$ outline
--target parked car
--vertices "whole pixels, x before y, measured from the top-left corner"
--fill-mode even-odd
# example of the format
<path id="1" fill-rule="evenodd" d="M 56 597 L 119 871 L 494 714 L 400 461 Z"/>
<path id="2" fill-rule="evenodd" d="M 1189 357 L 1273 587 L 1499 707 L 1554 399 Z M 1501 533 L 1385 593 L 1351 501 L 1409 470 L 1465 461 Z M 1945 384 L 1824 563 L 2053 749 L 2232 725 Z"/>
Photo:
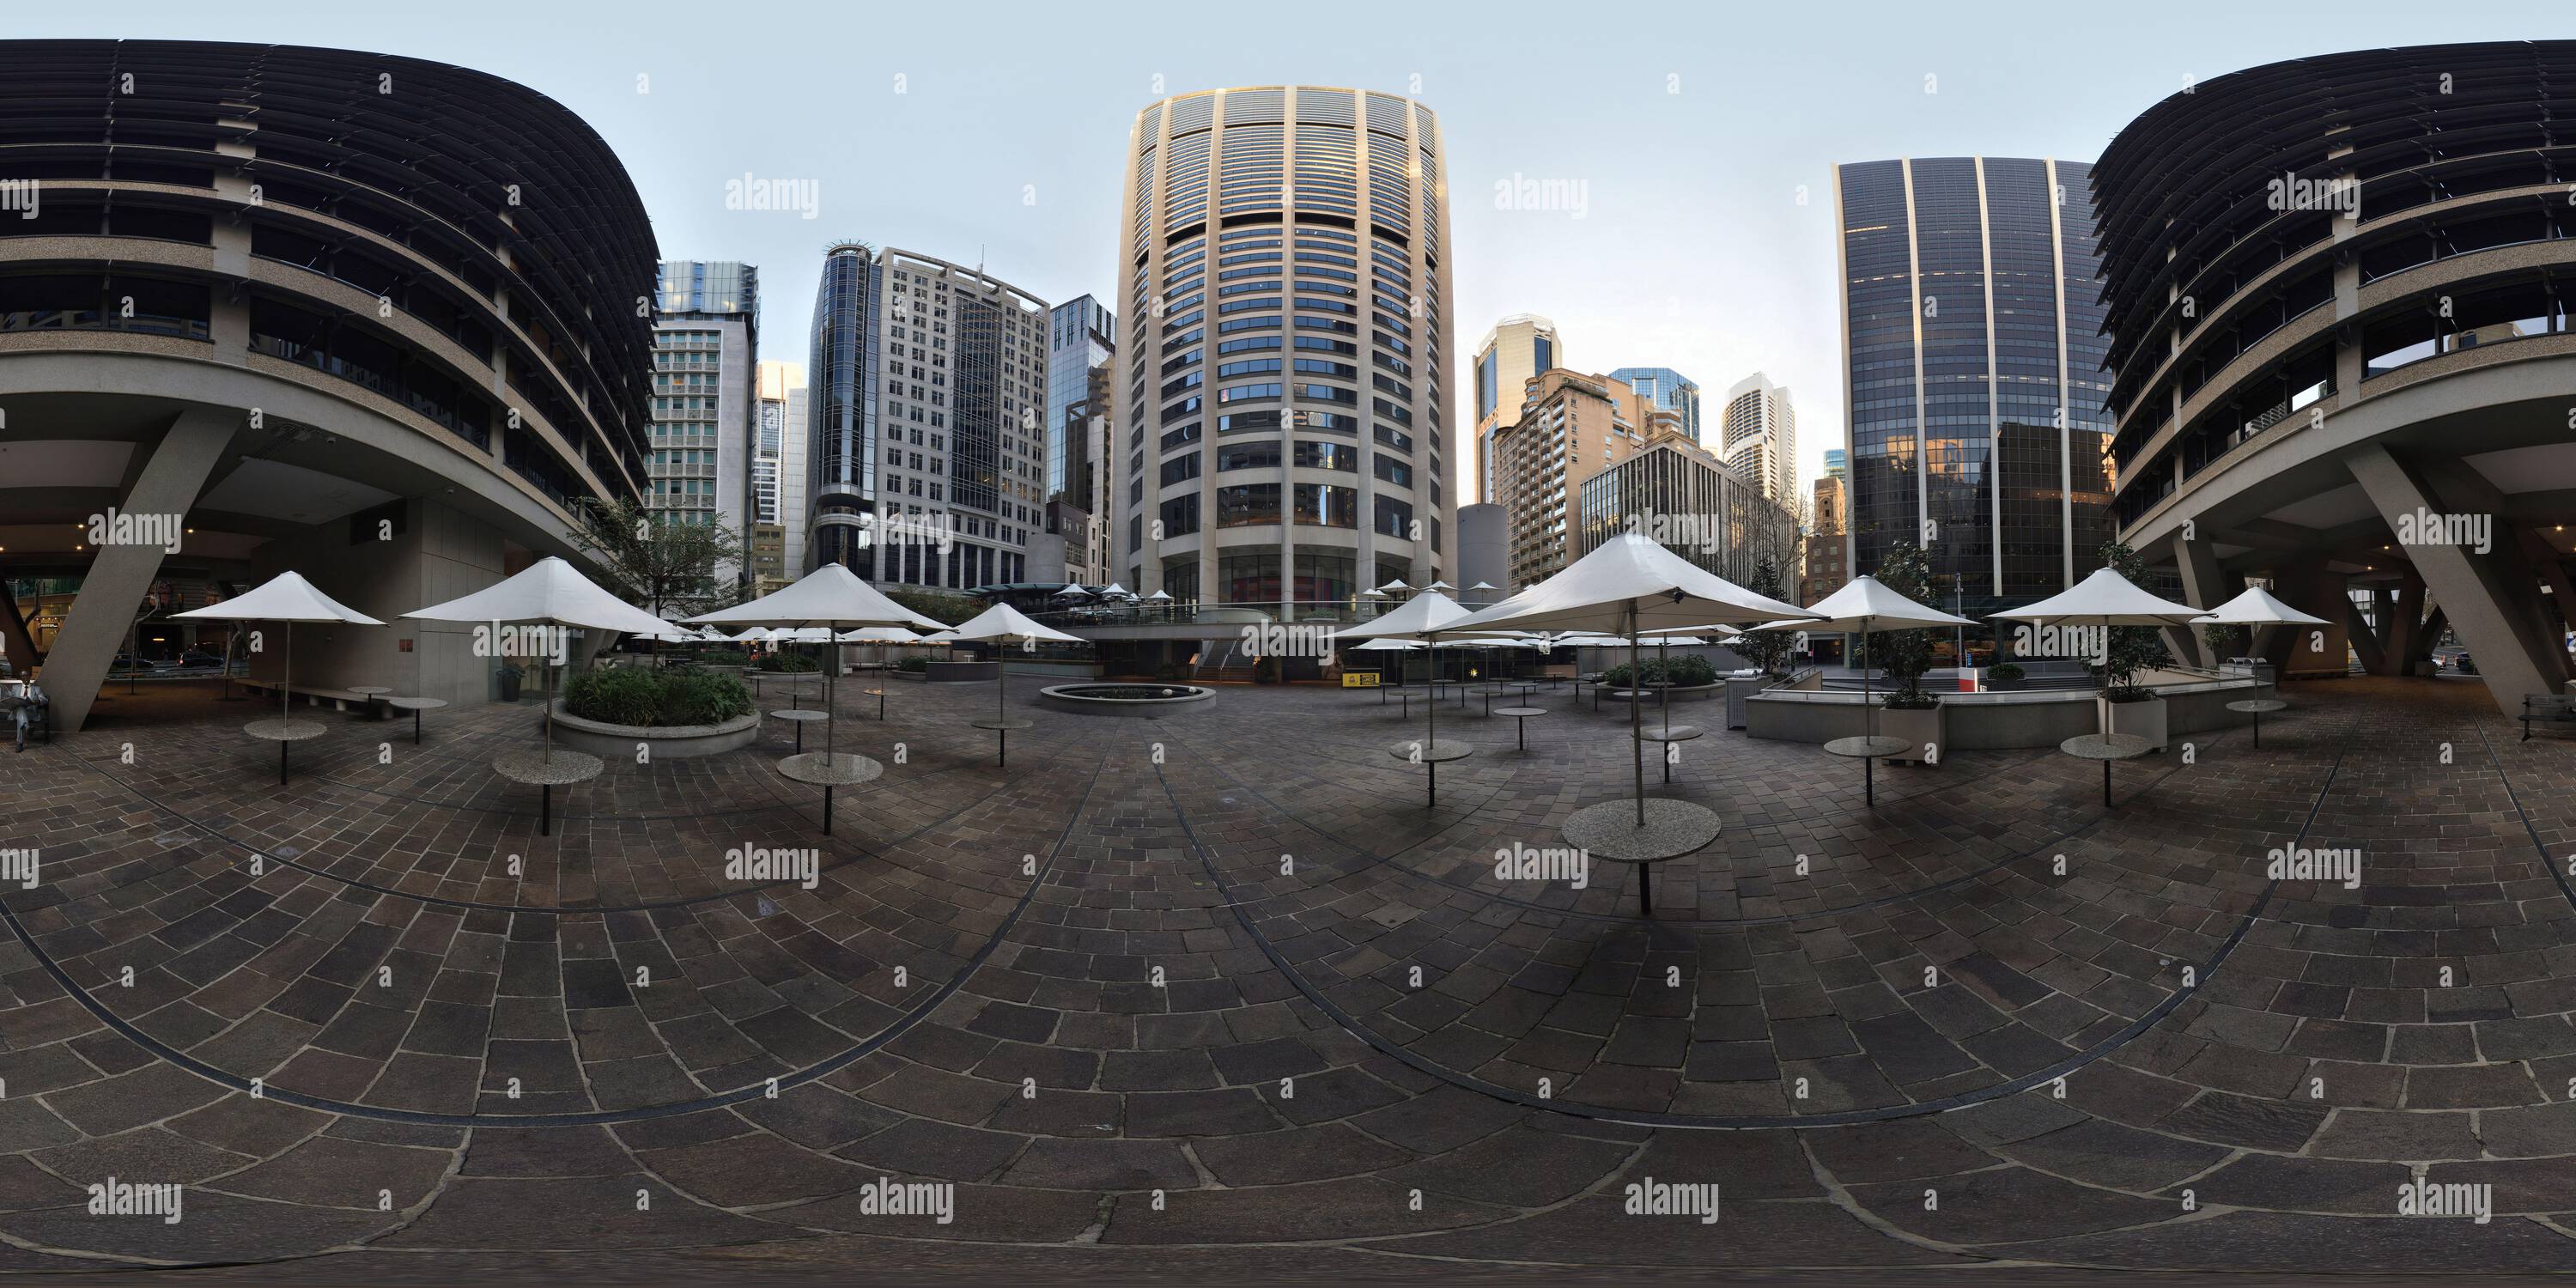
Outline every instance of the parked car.
<path id="1" fill-rule="evenodd" d="M 109 673 L 113 675 L 130 673 L 137 674 L 148 673 L 155 669 L 154 664 L 148 660 L 119 652 L 112 660 Z"/>
<path id="2" fill-rule="evenodd" d="M 201 649 L 191 649 L 181 655 L 180 666 L 193 667 L 219 668 L 225 663 L 221 655 Z"/>

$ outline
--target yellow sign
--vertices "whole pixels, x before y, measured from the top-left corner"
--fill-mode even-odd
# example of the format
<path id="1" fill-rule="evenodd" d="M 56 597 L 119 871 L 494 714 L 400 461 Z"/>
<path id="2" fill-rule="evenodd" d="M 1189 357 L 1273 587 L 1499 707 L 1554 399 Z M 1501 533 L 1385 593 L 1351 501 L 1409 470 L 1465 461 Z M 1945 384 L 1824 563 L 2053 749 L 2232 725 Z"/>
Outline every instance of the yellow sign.
<path id="1" fill-rule="evenodd" d="M 1366 672 L 1344 671 L 1341 675 L 1342 688 L 1355 688 L 1380 687 L 1381 672 Z"/>

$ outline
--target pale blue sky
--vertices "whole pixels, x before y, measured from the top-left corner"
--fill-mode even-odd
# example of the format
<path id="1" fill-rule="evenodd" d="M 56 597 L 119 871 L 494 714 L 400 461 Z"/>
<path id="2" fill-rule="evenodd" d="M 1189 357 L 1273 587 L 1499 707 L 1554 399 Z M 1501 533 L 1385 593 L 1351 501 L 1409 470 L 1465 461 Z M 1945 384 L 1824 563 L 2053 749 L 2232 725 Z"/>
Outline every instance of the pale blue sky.
<path id="1" fill-rule="evenodd" d="M 1803 479 L 1842 438 L 1830 169 L 1836 162 L 1973 153 L 2092 159 L 2127 120 L 2185 83 L 2264 62 L 2367 46 L 2569 36 L 2576 6 L 2527 0 L 2462 4 L 2165 0 L 2152 5 L 2004 3 L 1681 4 L 1303 3 L 1254 7 L 996 3 L 874 4 L 765 0 L 706 3 L 431 0 L 427 3 L 123 0 L 108 6 L 19 2 L 0 21 L 5 36 L 231 39 L 376 50 L 472 66 L 534 87 L 588 119 L 624 159 L 651 213 L 664 256 L 754 261 L 763 269 L 764 356 L 801 361 L 821 247 L 849 236 L 972 263 L 1049 301 L 1114 293 L 1122 152 L 1135 111 L 1160 95 L 1220 86 L 1306 82 L 1414 93 L 1440 113 L 1449 148 L 1453 222 L 1453 378 L 1462 408 L 1467 352 L 1498 317 L 1541 312 L 1561 325 L 1566 363 L 1588 370 L 1668 365 L 1699 381 L 1711 399 L 1756 368 L 1791 387 L 1799 410 Z M 724 209 L 724 182 L 745 175 L 818 181 L 821 217 Z M 1497 209 L 1494 187 L 1513 176 L 1582 181 L 1585 213 Z"/>

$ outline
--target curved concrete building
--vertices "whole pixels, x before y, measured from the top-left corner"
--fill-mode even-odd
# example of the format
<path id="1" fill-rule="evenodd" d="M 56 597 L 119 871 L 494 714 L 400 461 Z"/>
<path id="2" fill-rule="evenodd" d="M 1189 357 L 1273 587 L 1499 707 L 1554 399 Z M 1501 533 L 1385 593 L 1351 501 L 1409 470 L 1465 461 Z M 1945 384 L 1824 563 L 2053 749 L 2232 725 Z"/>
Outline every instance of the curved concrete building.
<path id="1" fill-rule="evenodd" d="M 2418 671 L 2447 623 L 2474 656 L 2500 707 L 2518 712 L 2523 693 L 2557 692 L 2568 677 L 2569 523 L 2576 520 L 2576 431 L 2568 412 L 2576 362 L 2563 283 L 2576 265 L 2576 210 L 2565 201 L 2576 150 L 2557 125 L 2576 107 L 2576 42 L 2529 42 L 2362 51 L 2263 66 L 2204 83 L 2149 110 L 2115 138 L 2094 172 L 2114 377 L 2115 518 L 2124 541 L 2177 564 L 2189 599 L 2214 604 L 2263 576 L 2282 598 L 2334 624 L 2325 632 L 2280 633 L 2273 656 L 2291 671 L 2345 672 L 2345 645 L 2379 673 Z"/>
<path id="2" fill-rule="evenodd" d="M 1456 498 L 1448 494 L 1449 248 L 1444 146 L 1432 110 L 1402 96 L 1340 88 L 1276 86 L 1211 91 L 1165 99 L 1138 113 L 1127 154 L 1118 311 L 1128 327 L 1118 346 L 1112 573 L 1142 594 L 1160 590 L 1186 605 L 1239 606 L 1307 616 L 1350 607 L 1359 592 L 1398 577 L 1417 587 L 1445 577 L 1453 566 L 1441 554 Z"/>
<path id="3" fill-rule="evenodd" d="M 568 552 L 576 497 L 641 499 L 656 254 L 645 212 L 623 168 L 595 132 L 559 104 L 525 87 L 466 69 L 412 59 L 324 49 L 178 41 L 14 41 L 0 47 L 13 71 L 0 88 L 0 578 L 82 577 L 69 611 L 35 632 L 14 606 L 0 602 L 9 655 L 22 663 L 42 646 L 58 721 L 78 727 L 136 612 L 195 607 L 290 567 L 387 627 L 299 628 L 294 682 L 326 693 L 368 683 L 461 702 L 487 699 L 494 662 L 473 656 L 455 628 L 397 621 L 395 614 L 488 585 L 542 554 Z"/>

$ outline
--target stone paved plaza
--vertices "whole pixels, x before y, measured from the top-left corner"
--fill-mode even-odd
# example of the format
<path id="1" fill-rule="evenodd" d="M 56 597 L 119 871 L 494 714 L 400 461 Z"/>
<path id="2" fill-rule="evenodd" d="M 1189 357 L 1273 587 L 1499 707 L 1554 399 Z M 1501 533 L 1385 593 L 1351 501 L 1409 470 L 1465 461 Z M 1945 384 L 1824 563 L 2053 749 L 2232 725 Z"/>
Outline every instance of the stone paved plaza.
<path id="1" fill-rule="evenodd" d="M 1955 753 L 1936 769 L 1884 768 L 1870 809 L 1854 763 L 1715 730 L 1649 789 L 1719 810 L 1720 841 L 1655 873 L 1655 919 L 1637 920 L 1633 870 L 1597 864 L 1584 882 L 1496 879 L 1496 851 L 1552 848 L 1568 814 L 1627 791 L 1626 720 L 1543 688 L 1521 753 L 1510 720 L 1447 706 L 1440 731 L 1475 748 L 1442 772 L 1439 807 L 1387 746 L 1421 727 L 1369 692 L 1243 686 L 1161 722 L 1066 715 L 1014 692 L 1026 729 L 995 768 L 989 685 L 894 685 L 888 722 L 844 684 L 841 742 L 888 764 L 819 831 L 820 794 L 776 774 L 793 731 L 777 723 L 752 750 L 608 772 L 555 798 L 554 835 L 539 837 L 535 790 L 500 783 L 488 762 L 537 733 L 533 707 L 434 712 L 418 750 L 403 725 L 333 716 L 280 789 L 272 746 L 242 738 L 243 703 L 163 724 L 116 720 L 0 760 L 0 846 L 37 851 L 39 880 L 0 888 L 0 1273 L 289 1261 L 238 1273 L 267 1280 L 775 1270 L 1356 1278 L 1779 1266 L 1838 1282 L 2055 1267 L 2450 1273 L 2576 1269 L 2576 744 L 2519 737 L 2475 682 L 2359 680 L 2292 686 L 2259 751 L 2237 730 L 2116 768 L 2116 809 L 2101 808 L 2099 767 L 2048 751 Z M 185 1219 L 90 1214 L 91 1184 L 181 1183 Z M 726 879 L 728 849 L 819 850 L 817 885 Z M 1627 1213 L 1628 1186 L 1719 1185 L 1720 1219 Z M 2271 850 L 2359 851 L 2358 883 L 2267 878 Z M 2397 1215 L 2413 1184 L 2488 1195 L 2491 1217 Z M 953 1184 L 949 1219 L 878 1211 L 887 1184 Z"/>

